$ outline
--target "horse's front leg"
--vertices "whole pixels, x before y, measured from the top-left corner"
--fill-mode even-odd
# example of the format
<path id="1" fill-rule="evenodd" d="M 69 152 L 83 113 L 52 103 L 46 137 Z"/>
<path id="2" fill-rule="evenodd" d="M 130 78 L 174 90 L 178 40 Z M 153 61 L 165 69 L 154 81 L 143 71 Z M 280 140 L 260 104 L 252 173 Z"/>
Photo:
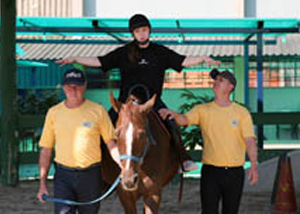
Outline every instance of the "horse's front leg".
<path id="1" fill-rule="evenodd" d="M 124 209 L 124 213 L 127 214 L 137 214 L 136 203 L 138 198 L 138 194 L 135 192 L 125 191 L 121 189 L 119 189 L 118 192 L 119 199 Z"/>
<path id="2" fill-rule="evenodd" d="M 161 192 L 153 194 L 145 196 L 144 197 L 144 213 L 147 214 L 158 214 L 158 212 L 161 200 Z"/>

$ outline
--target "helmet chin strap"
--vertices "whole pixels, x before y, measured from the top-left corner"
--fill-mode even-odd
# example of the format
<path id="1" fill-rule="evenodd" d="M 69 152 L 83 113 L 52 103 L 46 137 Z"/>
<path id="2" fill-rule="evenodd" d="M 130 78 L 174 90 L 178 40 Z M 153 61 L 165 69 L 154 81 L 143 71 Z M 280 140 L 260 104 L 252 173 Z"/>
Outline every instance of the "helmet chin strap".
<path id="1" fill-rule="evenodd" d="M 143 41 L 139 41 L 135 39 L 136 44 L 139 45 L 144 45 L 148 43 L 149 41 L 149 37 L 147 40 Z"/>

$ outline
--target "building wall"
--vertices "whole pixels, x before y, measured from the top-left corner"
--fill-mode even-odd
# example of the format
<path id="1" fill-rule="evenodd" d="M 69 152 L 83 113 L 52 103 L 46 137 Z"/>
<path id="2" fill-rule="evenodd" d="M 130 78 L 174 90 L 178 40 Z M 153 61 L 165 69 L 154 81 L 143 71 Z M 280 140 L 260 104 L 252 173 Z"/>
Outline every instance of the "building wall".
<path id="1" fill-rule="evenodd" d="M 51 17 L 82 17 L 83 15 L 83 1 L 81 0 L 17 0 L 16 4 L 17 6 L 17 16 L 27 16 L 34 17 L 38 16 Z"/>
<path id="2" fill-rule="evenodd" d="M 257 2 L 257 17 L 262 18 L 300 18 L 300 1 L 298 0 L 256 0 Z"/>
<path id="3" fill-rule="evenodd" d="M 116 1 L 98 0 L 85 1 L 85 4 L 93 4 L 96 11 L 92 13 L 99 17 L 114 18 L 124 18 L 129 17 L 136 13 L 142 13 L 146 14 L 151 18 L 240 18 L 247 17 L 270 18 L 291 18 L 300 17 L 300 12 L 299 8 L 300 4 L 300 0 L 221 0 L 191 0 L 179 1 L 167 0 L 163 1 L 157 0 L 148 1 L 144 0 L 130 0 L 118 2 L 122 6 L 116 7 Z"/>
<path id="4" fill-rule="evenodd" d="M 146 14 L 151 18 L 233 18 L 254 17 L 255 15 L 259 18 L 291 18 L 300 17 L 300 12 L 299 8 L 300 4 L 300 0 L 213 0 L 187 0 L 183 1 L 163 0 L 165 1 L 157 0 L 148 1 L 144 0 L 111 1 L 103 0 L 16 0 L 17 10 L 17 16 L 34 16 L 57 17 L 71 17 L 94 16 L 108 18 L 126 18 L 131 16 L 136 13 L 142 13 Z M 119 7 L 115 7 L 117 3 Z"/>
<path id="5" fill-rule="evenodd" d="M 131 16 L 136 13 L 142 13 L 146 14 L 150 18 L 239 18 L 243 17 L 243 0 L 187 0 L 183 1 L 163 0 L 165 1 L 157 0 L 148 1 L 144 0 L 134 0 L 120 1 L 116 1 L 98 0 L 96 6 L 97 13 L 95 14 L 99 17 L 116 18 L 126 18 Z M 116 7 L 116 2 L 118 2 L 119 7 Z"/>
<path id="6" fill-rule="evenodd" d="M 266 18 L 300 18 L 300 12 L 299 8 L 300 4 L 300 0 L 213 0 L 187 0 L 183 1 L 163 0 L 165 1 L 155 0 L 150 1 L 142 0 L 113 1 L 101 0 L 16 0 L 17 10 L 17 16 L 34 16 L 57 17 L 71 17 L 94 16 L 108 18 L 126 18 L 136 13 L 145 13 L 151 18 L 234 18 L 251 17 Z M 115 7 L 117 3 L 119 7 Z"/>

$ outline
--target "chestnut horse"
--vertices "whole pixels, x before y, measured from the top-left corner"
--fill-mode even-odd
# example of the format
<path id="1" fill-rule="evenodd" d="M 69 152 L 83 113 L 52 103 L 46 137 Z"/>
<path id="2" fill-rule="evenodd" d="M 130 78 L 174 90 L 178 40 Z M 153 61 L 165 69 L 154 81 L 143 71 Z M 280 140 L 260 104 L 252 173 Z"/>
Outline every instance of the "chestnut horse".
<path id="1" fill-rule="evenodd" d="M 113 108 L 119 114 L 116 126 L 116 133 L 118 137 L 117 144 L 120 153 L 120 157 L 122 164 L 122 169 L 120 174 L 121 180 L 120 184 L 117 190 L 119 198 L 124 208 L 126 214 L 137 214 L 136 203 L 139 198 L 143 196 L 144 206 L 144 213 L 149 214 L 153 214 L 158 213 L 161 200 L 163 187 L 168 184 L 178 171 L 179 167 L 179 160 L 174 147 L 170 142 L 170 137 L 157 115 L 152 109 L 155 102 L 155 94 L 150 100 L 143 104 L 138 104 L 138 99 L 131 95 L 124 104 L 119 103 L 111 94 L 110 97 Z"/>

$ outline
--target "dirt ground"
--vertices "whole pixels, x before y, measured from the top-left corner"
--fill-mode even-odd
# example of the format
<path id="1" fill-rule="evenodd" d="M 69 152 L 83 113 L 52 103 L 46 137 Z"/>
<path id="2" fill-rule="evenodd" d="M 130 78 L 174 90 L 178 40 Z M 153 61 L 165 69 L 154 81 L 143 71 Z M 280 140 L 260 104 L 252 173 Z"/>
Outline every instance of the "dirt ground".
<path id="1" fill-rule="evenodd" d="M 49 203 L 43 204 L 39 203 L 36 199 L 36 194 L 38 187 L 38 181 L 28 181 L 26 182 L 21 182 L 19 186 L 15 188 L 9 187 L 0 187 L 0 214 L 40 214 L 53 213 L 53 204 Z M 171 184 L 167 186 L 164 190 L 162 202 L 160 210 L 161 214 L 181 213 L 188 214 L 200 213 L 201 206 L 200 201 L 200 191 L 199 187 L 200 185 L 199 180 L 186 180 L 184 184 L 184 189 L 182 202 L 179 205 L 177 202 L 179 185 Z M 239 214 L 264 214 L 269 213 L 269 206 L 271 193 L 263 192 L 261 193 L 244 193 L 241 204 L 240 210 Z M 119 202 L 115 193 L 102 202 L 100 213 L 118 214 L 123 213 L 121 204 Z M 142 213 L 142 204 L 140 200 L 138 204 L 139 213 Z M 49 182 L 49 188 L 52 189 L 52 182 Z"/>

